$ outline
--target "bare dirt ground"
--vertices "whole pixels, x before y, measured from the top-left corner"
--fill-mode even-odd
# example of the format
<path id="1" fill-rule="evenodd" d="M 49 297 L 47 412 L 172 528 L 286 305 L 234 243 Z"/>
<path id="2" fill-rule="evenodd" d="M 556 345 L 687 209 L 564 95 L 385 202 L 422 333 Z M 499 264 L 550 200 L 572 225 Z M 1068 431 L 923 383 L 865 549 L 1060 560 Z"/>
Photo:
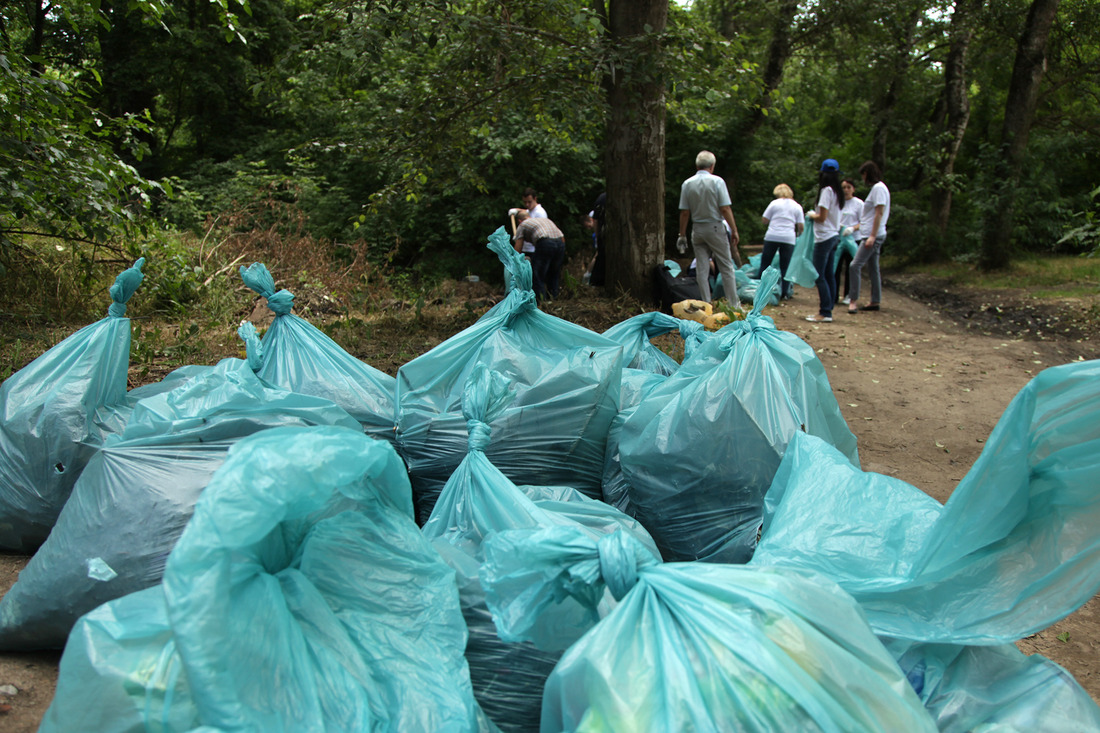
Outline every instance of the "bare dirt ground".
<path id="1" fill-rule="evenodd" d="M 888 276 L 882 311 L 849 315 L 839 305 L 832 324 L 809 324 L 803 317 L 816 311 L 816 292 L 796 288 L 796 299 L 766 311 L 781 328 L 796 333 L 814 347 L 824 363 L 841 408 L 858 441 L 863 468 L 901 478 L 944 502 L 981 452 L 984 442 L 1012 397 L 1041 369 L 1075 360 L 1100 358 L 1100 340 L 1081 325 L 1079 302 L 1037 307 L 1022 293 L 1004 293 L 995 302 L 987 295 L 945 289 L 925 278 Z M 0 730 L 16 733 L 36 730 L 55 688 L 59 651 L 30 654 L 0 654 Z M 1100 702 L 1100 604 L 1095 598 L 1076 613 L 1047 630 L 1018 643 L 1026 653 L 1042 653 L 1068 669 L 1094 698 Z M 458 331 L 493 299 L 470 292 L 467 318 L 444 317 L 438 324 L 446 328 L 421 327 L 406 343 L 396 344 L 385 326 L 377 326 L 372 339 L 379 342 L 371 358 L 369 342 L 349 351 L 391 374 L 399 365 Z M 600 331 L 628 314 L 620 302 L 586 296 L 552 304 L 547 310 Z M 0 555 L 0 594 L 7 591 L 29 558 Z M 15 695 L 4 695 L 4 685 L 15 686 Z"/>

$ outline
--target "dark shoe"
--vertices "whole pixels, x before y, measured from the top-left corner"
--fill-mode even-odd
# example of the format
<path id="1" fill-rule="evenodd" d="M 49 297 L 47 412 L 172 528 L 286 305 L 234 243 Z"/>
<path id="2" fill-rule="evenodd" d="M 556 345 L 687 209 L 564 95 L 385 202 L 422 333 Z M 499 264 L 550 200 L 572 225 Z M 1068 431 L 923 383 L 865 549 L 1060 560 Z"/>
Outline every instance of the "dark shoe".
<path id="1" fill-rule="evenodd" d="M 868 304 L 870 305 L 862 306 L 858 310 L 867 311 L 880 311 L 880 304 Z"/>
<path id="2" fill-rule="evenodd" d="M 848 306 L 847 312 L 850 314 L 857 314 L 859 311 L 858 305 L 852 304 Z"/>

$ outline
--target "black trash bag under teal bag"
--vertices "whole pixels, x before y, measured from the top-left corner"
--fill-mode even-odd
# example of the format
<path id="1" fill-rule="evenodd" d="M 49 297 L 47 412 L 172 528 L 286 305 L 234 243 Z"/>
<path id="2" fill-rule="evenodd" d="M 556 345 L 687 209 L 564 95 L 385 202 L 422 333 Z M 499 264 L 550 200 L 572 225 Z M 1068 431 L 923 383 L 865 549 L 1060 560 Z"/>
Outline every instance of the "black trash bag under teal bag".
<path id="1" fill-rule="evenodd" d="M 829 731 L 936 731 L 934 724 L 894 660 L 872 632 L 854 601 L 829 580 L 790 571 L 705 563 L 660 563 L 656 557 L 621 532 L 596 539 L 561 525 L 537 531 L 511 529 L 487 538 L 481 580 L 502 638 L 518 642 L 532 639 L 569 603 L 588 608 L 593 626 L 562 655 L 544 688 L 541 731 L 684 731 L 688 730 Z M 609 611 L 598 609 L 598 600 L 608 591 L 620 602 Z"/>
<path id="2" fill-rule="evenodd" d="M 107 317 L 72 334 L 0 384 L 0 551 L 33 552 L 45 539 L 79 475 L 113 425 L 117 425 L 111 410 L 125 408 L 131 339 L 130 320 L 125 317 L 126 304 L 142 280 L 143 257 L 119 275 L 110 289 L 111 302 Z"/>
<path id="3" fill-rule="evenodd" d="M 1013 399 L 990 435 L 978 459 L 943 506 L 902 480 L 857 470 L 828 445 L 804 435 L 792 443 L 768 495 L 768 509 L 762 540 L 753 563 L 805 568 L 834 579 L 858 600 L 878 634 L 914 641 L 985 645 L 1011 642 L 1037 632 L 1069 615 L 1100 591 L 1100 381 L 1100 361 L 1088 361 L 1043 370 Z"/>
<path id="4" fill-rule="evenodd" d="M 757 304 L 745 320 L 731 323 L 701 345 L 674 375 L 652 390 L 624 421 L 619 438 L 619 459 L 628 490 L 630 511 L 653 535 L 665 560 L 703 560 L 733 563 L 747 562 L 752 556 L 761 523 L 764 495 L 773 480 L 788 442 L 799 431 L 819 435 L 840 447 L 849 460 L 858 465 L 856 441 L 843 419 L 824 370 L 813 349 L 795 335 L 776 330 L 773 320 L 760 314 L 761 304 Z M 767 288 L 778 282 L 778 268 L 768 268 L 762 281 Z"/>
<path id="5" fill-rule="evenodd" d="M 697 345 L 710 336 L 701 323 L 676 318 L 660 312 L 638 314 L 606 330 L 602 335 L 624 346 L 623 364 L 624 368 L 636 369 L 665 376 L 672 374 L 679 368 L 679 364 L 670 356 L 654 345 L 650 339 L 672 332 L 678 332 L 684 339 L 685 359 Z"/>
<path id="6" fill-rule="evenodd" d="M 169 392 L 139 401 L 123 434 L 109 437 L 106 445 L 90 460 L 50 535 L 0 602 L 0 650 L 62 647 L 76 619 L 105 602 L 159 583 L 169 554 L 192 515 L 196 501 L 236 441 L 271 427 L 329 425 L 358 429 L 358 422 L 329 401 L 276 388 L 260 380 L 242 360 L 228 359 Z"/>
<path id="7" fill-rule="evenodd" d="M 87 720 L 104 721 L 97 731 L 149 730 L 186 731 L 199 724 L 221 731 L 492 731 L 473 699 L 462 653 L 466 638 L 453 571 L 442 562 L 412 520 L 410 491 L 403 465 L 390 444 L 370 439 L 357 428 L 316 427 L 271 429 L 239 442 L 200 500 L 194 516 L 169 559 L 163 584 L 109 603 L 78 621 L 63 656 L 57 693 L 41 730 L 71 732 Z"/>
<path id="8" fill-rule="evenodd" d="M 1026 655 L 1014 644 L 990 646 L 968 646 L 945 644 L 920 644 L 887 638 L 883 640 L 942 733 L 967 733 L 978 730 L 1047 733 L 1100 730 L 1100 708 L 1068 671 L 1039 654 Z"/>
<path id="9" fill-rule="evenodd" d="M 649 537 L 637 523 L 601 502 L 584 498 L 572 488 L 519 488 L 495 467 L 484 452 L 491 443 L 493 417 L 508 409 L 514 392 L 508 379 L 479 365 L 473 369 L 464 389 L 463 408 L 469 431 L 468 452 L 446 484 L 423 531 L 446 561 L 456 570 L 464 614 L 469 632 L 466 654 L 475 694 L 485 713 L 504 731 L 537 730 L 543 685 L 563 647 L 541 651 L 528 644 L 510 644 L 499 640 L 478 579 L 484 538 L 503 529 L 569 525 L 590 536 L 601 536 L 621 527 L 655 550 Z M 576 639 L 589 624 L 587 610 L 566 605 L 550 635 L 557 638 L 574 628 Z"/>
<path id="10" fill-rule="evenodd" d="M 285 289 L 275 292 L 274 278 L 263 264 L 256 263 L 239 269 L 246 286 L 267 299 L 268 307 L 277 315 L 263 337 L 258 375 L 272 384 L 289 390 L 330 400 L 345 410 L 359 421 L 368 435 L 393 442 L 394 438 L 394 400 L 396 383 L 394 378 L 352 356 L 317 328 L 291 312 L 294 296 Z"/>
<path id="11" fill-rule="evenodd" d="M 473 325 L 400 368 L 397 379 L 397 447 L 408 466 L 420 523 L 426 521 L 443 486 L 467 453 L 467 431 L 461 403 L 463 389 L 470 371 L 479 363 L 509 378 L 513 385 L 512 403 L 493 420 L 492 429 L 497 438 L 485 451 L 493 464 L 516 484 L 570 486 L 593 498 L 599 498 L 606 440 L 610 423 L 618 411 L 622 366 L 622 346 L 587 329 L 538 311 L 532 290 L 530 264 L 513 249 L 502 227 L 490 237 L 489 246 L 512 272 L 511 289 L 506 298 L 491 309 Z"/>

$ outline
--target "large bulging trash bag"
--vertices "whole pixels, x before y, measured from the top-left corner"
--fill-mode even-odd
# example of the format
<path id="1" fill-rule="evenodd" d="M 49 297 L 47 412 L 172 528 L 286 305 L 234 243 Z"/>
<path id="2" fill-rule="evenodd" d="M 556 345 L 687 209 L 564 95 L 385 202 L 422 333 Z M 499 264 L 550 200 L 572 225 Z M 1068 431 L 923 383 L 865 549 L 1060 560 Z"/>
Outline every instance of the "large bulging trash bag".
<path id="1" fill-rule="evenodd" d="M 357 428 L 318 427 L 270 429 L 238 443 L 200 500 L 194 516 L 169 559 L 163 585 L 118 599 L 83 617 L 74 629 L 62 661 L 57 693 L 42 730 L 73 731 L 81 720 L 133 721 L 138 730 L 187 731 L 197 724 L 222 731 L 462 731 L 493 730 L 474 703 L 463 653 L 466 638 L 453 571 L 443 563 L 412 521 L 411 493 L 403 465 L 390 444 L 368 438 Z M 97 731 L 134 730 L 112 724 Z"/>
<path id="2" fill-rule="evenodd" d="M 1057 733 L 1100 730 L 1100 707 L 1065 669 L 1039 654 L 1026 655 L 1013 644 L 974 646 L 943 644 L 923 644 L 891 639 L 883 640 L 942 733 L 968 733 L 972 731 L 1026 731 L 1038 733 Z"/>
<path id="3" fill-rule="evenodd" d="M 333 425 L 356 429 L 360 425 L 346 412 L 329 401 L 276 388 L 260 380 L 242 360 L 228 359 L 183 381 L 175 389 L 139 401 L 122 435 L 109 436 L 106 445 L 91 459 L 74 488 L 52 532 L 0 602 L 0 649 L 61 648 L 77 618 L 103 603 L 160 582 L 167 558 L 191 516 L 196 502 L 236 441 L 271 427 Z"/>
<path id="4" fill-rule="evenodd" d="M 943 506 L 901 480 L 857 470 L 831 447 L 806 435 L 791 443 L 768 497 L 768 516 L 754 563 L 805 568 L 834 579 L 861 603 L 874 629 L 884 635 L 913 641 L 987 645 L 1011 642 L 1042 630 L 1073 612 L 1100 591 L 1100 408 L 1100 360 L 1049 368 L 1040 373 L 1013 399 L 992 432 L 976 462 Z"/>
<path id="5" fill-rule="evenodd" d="M 599 498 L 607 431 L 618 409 L 622 363 L 622 346 L 594 332 L 537 310 L 531 286 L 531 269 L 526 259 L 512 248 L 502 227 L 491 236 L 489 246 L 512 272 L 510 293 L 473 325 L 400 368 L 397 379 L 397 447 L 408 466 L 417 502 L 418 521 L 426 521 L 442 487 L 467 453 L 467 432 L 461 402 L 464 385 L 472 369 L 480 364 L 508 377 L 513 386 L 512 402 L 493 420 L 492 429 L 497 438 L 486 450 L 489 459 L 516 484 L 572 486 L 593 498 Z"/>
<path id="6" fill-rule="evenodd" d="M 701 323 L 672 317 L 662 312 L 651 312 L 637 315 L 621 322 L 606 330 L 603 335 L 624 347 L 623 358 L 623 367 L 644 371 L 666 376 L 675 372 L 680 366 L 675 360 L 652 343 L 651 338 L 677 331 L 684 339 L 685 359 L 697 345 L 711 335 Z"/>
<path id="7" fill-rule="evenodd" d="M 542 618 L 557 616 L 566 600 L 586 606 L 599 621 L 564 653 L 544 686 L 541 731 L 674 731 L 701 730 L 844 731 L 936 731 L 934 724 L 897 665 L 867 625 L 856 603 L 832 582 L 790 571 L 706 563 L 662 563 L 622 532 L 596 540 L 565 526 L 535 531 L 511 530 L 488 537 L 481 579 L 501 636 L 513 640 L 529 639 Z M 620 602 L 611 611 L 598 614 L 595 601 L 607 590 Z"/>
<path id="8" fill-rule="evenodd" d="M 475 694 L 488 717 L 504 731 L 530 731 L 537 727 L 544 683 L 564 645 L 540 651 L 530 644 L 511 644 L 499 640 L 478 579 L 484 538 L 504 529 L 568 525 L 589 536 L 601 536 L 620 528 L 652 547 L 652 541 L 636 522 L 601 502 L 587 499 L 569 487 L 518 487 L 494 466 L 485 453 L 495 434 L 491 427 L 495 416 L 509 408 L 514 392 L 509 380 L 479 364 L 472 372 L 464 388 L 463 407 L 469 428 L 468 453 L 445 486 L 423 531 L 450 566 L 456 569 L 463 610 L 469 632 L 466 654 Z M 566 603 L 549 634 L 553 638 L 570 635 L 577 639 L 589 624 L 589 610 Z"/>
<path id="9" fill-rule="evenodd" d="M 268 307 L 277 315 L 263 337 L 258 375 L 272 384 L 289 390 L 330 400 L 344 409 L 361 423 L 366 433 L 372 437 L 394 441 L 394 415 L 395 379 L 352 356 L 317 328 L 291 312 L 294 296 L 285 289 L 276 292 L 273 277 L 263 264 L 255 263 L 247 268 L 240 267 L 241 277 L 247 286 L 267 299 Z"/>
<path id="10" fill-rule="evenodd" d="M 107 317 L 77 331 L 0 384 L 0 550 L 30 553 L 44 541 L 80 473 L 115 421 L 110 412 L 125 403 L 131 339 L 130 320 L 125 315 L 127 303 L 142 281 L 143 257 L 117 277 L 110 289 L 111 302 Z"/>
<path id="11" fill-rule="evenodd" d="M 777 330 L 772 320 L 759 312 L 763 304 L 756 304 L 746 320 L 731 323 L 705 342 L 672 375 L 646 395 L 622 425 L 618 447 L 621 467 L 628 489 L 631 512 L 649 529 L 666 560 L 708 560 L 718 562 L 745 562 L 752 556 L 761 522 L 764 497 L 791 437 L 803 431 L 822 436 L 837 446 L 858 466 L 856 441 L 842 417 L 824 370 L 813 349 L 795 335 Z M 778 280 L 778 268 L 767 268 L 762 285 L 771 288 Z"/>

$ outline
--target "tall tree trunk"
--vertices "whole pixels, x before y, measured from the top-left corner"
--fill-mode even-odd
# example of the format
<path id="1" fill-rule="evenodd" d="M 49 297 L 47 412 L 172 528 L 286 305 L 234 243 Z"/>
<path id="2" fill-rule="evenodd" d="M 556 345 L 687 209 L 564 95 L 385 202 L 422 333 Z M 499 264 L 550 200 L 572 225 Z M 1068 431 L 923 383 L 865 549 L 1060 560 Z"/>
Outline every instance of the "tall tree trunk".
<path id="1" fill-rule="evenodd" d="M 764 69 L 761 94 L 756 105 L 739 131 L 740 138 L 750 138 L 754 136 L 766 118 L 765 110 L 771 106 L 772 95 L 782 81 L 785 65 L 792 53 L 791 30 L 798 7 L 798 0 L 781 0 L 774 16 L 771 39 L 768 47 Z"/>
<path id="2" fill-rule="evenodd" d="M 938 125 L 942 134 L 935 175 L 932 181 L 929 220 L 933 240 L 932 254 L 939 258 L 946 254 L 945 237 L 950 215 L 953 191 L 951 179 L 957 157 L 970 118 L 970 105 L 967 91 L 966 58 L 974 30 L 974 17 L 983 0 L 957 0 L 951 20 L 950 47 L 944 66 L 943 118 Z"/>
<path id="3" fill-rule="evenodd" d="M 604 158 L 607 181 L 607 283 L 613 287 L 619 287 L 639 299 L 649 301 L 654 297 L 654 269 L 663 259 L 665 248 L 664 214 L 665 106 L 663 66 L 659 38 L 667 23 L 669 0 L 610 0 L 608 7 L 608 40 L 621 62 L 612 65 L 605 81 L 610 104 Z"/>
<path id="4" fill-rule="evenodd" d="M 1046 50 L 1051 29 L 1061 0 L 1033 0 L 1018 46 L 1006 103 L 999 157 L 995 165 L 994 176 L 993 209 L 985 224 L 980 263 L 983 269 L 989 270 L 1007 267 L 1011 260 L 1013 219 L 1016 191 L 1042 79 L 1047 67 Z"/>
<path id="5" fill-rule="evenodd" d="M 884 173 L 887 169 L 887 147 L 888 129 L 893 117 L 906 71 L 909 65 L 918 24 L 923 14 L 923 7 L 914 7 L 906 17 L 904 27 L 900 29 L 899 41 L 894 51 L 890 78 L 882 95 L 876 99 L 872 107 L 871 114 L 874 125 L 872 141 L 871 158 Z"/>

